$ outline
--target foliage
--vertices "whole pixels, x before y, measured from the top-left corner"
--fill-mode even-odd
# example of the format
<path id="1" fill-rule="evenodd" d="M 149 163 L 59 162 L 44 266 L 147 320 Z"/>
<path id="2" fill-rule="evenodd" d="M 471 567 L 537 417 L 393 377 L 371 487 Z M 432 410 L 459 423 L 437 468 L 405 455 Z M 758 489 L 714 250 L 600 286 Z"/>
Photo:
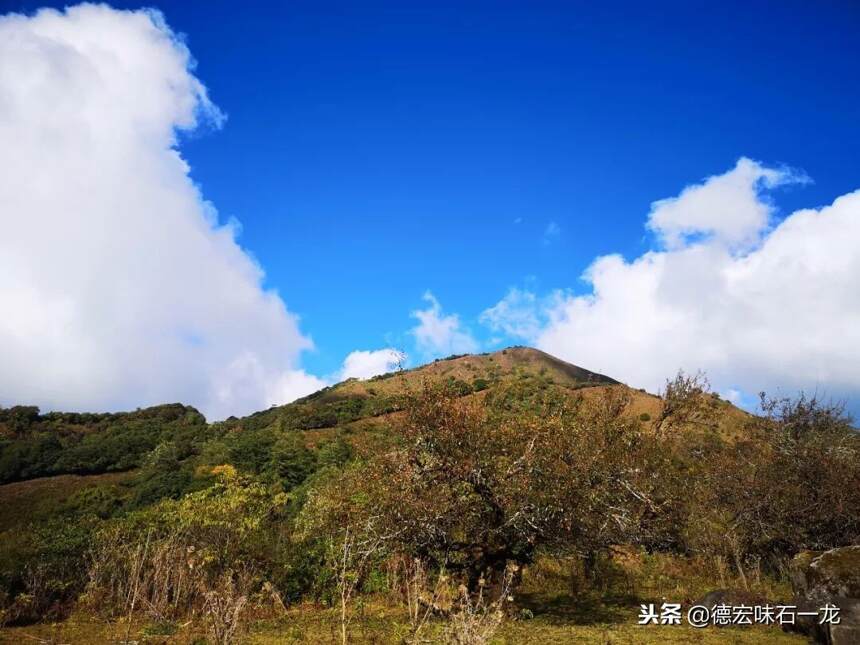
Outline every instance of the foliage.
<path id="1" fill-rule="evenodd" d="M 89 606 L 112 617 L 145 614 L 150 622 L 180 625 L 197 616 L 218 643 L 237 638 L 244 616 L 263 605 L 314 600 L 336 608 L 342 639 L 358 613 L 355 606 L 374 594 L 403 594 L 412 617 L 423 616 L 426 634 L 455 640 L 454 616 L 460 616 L 459 633 L 491 633 L 498 613 L 468 610 L 494 603 L 520 584 L 520 574 L 548 558 L 582 574 L 567 592 L 579 597 L 618 577 L 617 554 L 645 550 L 641 567 L 659 569 L 660 580 L 692 574 L 657 563 L 687 561 L 695 568 L 757 588 L 762 570 L 778 576 L 781 564 L 800 549 L 824 549 L 860 541 L 860 439 L 841 407 L 813 398 L 763 400 L 761 417 L 748 416 L 709 394 L 705 377 L 680 374 L 668 382 L 661 401 L 649 396 L 645 413 L 640 394 L 603 380 L 602 387 L 560 378 L 563 370 L 543 364 L 506 366 L 514 351 L 493 366 L 457 368 L 456 358 L 437 368 L 437 381 L 415 391 L 380 378 L 371 389 L 355 381 L 249 417 L 208 425 L 194 409 L 172 404 L 125 414 L 40 414 L 36 407 L 0 408 L 0 483 L 59 473 L 100 473 L 132 469 L 128 474 L 67 492 L 31 509 L 26 520 L 0 524 L 0 620 L 22 623 L 64 616 L 83 590 Z M 428 576 L 445 577 L 446 600 L 407 593 L 391 576 L 392 562 L 417 562 Z M 732 412 L 733 434 L 717 431 Z M 523 608 L 540 620 L 540 608 L 523 600 Z M 26 495 L 13 508 L 28 508 Z M 509 581 L 504 571 L 521 567 Z M 374 422 L 354 422 L 393 413 Z"/>
<path id="2" fill-rule="evenodd" d="M 85 554 L 95 528 L 96 518 L 88 517 L 73 523 L 57 518 L 34 527 L 30 530 L 15 536 L 8 533 L 4 536 L 4 545 L 0 555 L 0 579 L 6 602 L 0 603 L 0 615 L 6 623 L 26 623 L 45 618 L 61 618 L 68 614 L 71 603 L 83 588 L 85 581 L 80 572 L 85 568 Z"/>
<path id="3" fill-rule="evenodd" d="M 352 480 L 349 490 L 358 490 L 357 482 L 352 479 L 364 477 L 363 469 L 354 467 L 346 470 L 341 477 L 330 477 L 311 493 L 299 519 L 297 537 L 306 543 L 316 544 L 323 554 L 323 563 L 329 575 L 327 582 L 334 588 L 340 612 L 340 641 L 345 644 L 348 640 L 348 629 L 353 617 L 350 609 L 353 598 L 375 565 L 381 561 L 397 531 L 385 525 L 383 518 L 373 512 L 373 500 L 361 491 L 349 496 L 341 496 L 340 486 L 346 481 Z"/>
<path id="4" fill-rule="evenodd" d="M 673 379 L 667 380 L 662 395 L 663 402 L 660 413 L 654 421 L 653 428 L 657 434 L 664 434 L 674 429 L 681 430 L 695 425 L 709 427 L 713 427 L 716 422 L 716 403 L 713 397 L 709 396 L 710 386 L 704 374 L 700 372 L 693 375 L 687 374 L 683 371 L 679 371 Z"/>
<path id="5" fill-rule="evenodd" d="M 129 413 L 94 415 L 90 414 L 54 413 L 39 416 L 37 408 L 25 408 L 26 414 L 20 408 L 0 409 L 0 423 L 12 431 L 13 438 L 0 442 L 0 483 L 62 473 L 92 474 L 126 470 L 139 466 L 146 455 L 162 442 L 172 441 L 179 451 L 187 455 L 195 451 L 206 438 L 207 426 L 203 417 L 193 408 L 180 405 L 165 405 Z"/>
<path id="6" fill-rule="evenodd" d="M 327 466 L 342 467 L 348 462 L 352 455 L 352 449 L 349 444 L 339 435 L 332 440 L 324 444 L 320 447 L 317 460 L 320 466 Z"/>
<path id="7" fill-rule="evenodd" d="M 19 436 L 29 431 L 31 427 L 39 421 L 39 408 L 35 406 L 13 406 L 7 409 L 0 408 L 0 436 L 4 435 L 11 436 Z"/>
<path id="8" fill-rule="evenodd" d="M 300 435 L 291 433 L 276 441 L 272 448 L 270 460 L 272 472 L 282 483 L 285 490 L 291 490 L 303 483 L 317 468 L 318 462 L 327 463 L 333 458 L 328 455 L 323 455 L 321 450 L 319 457 L 306 446 Z"/>
<path id="9" fill-rule="evenodd" d="M 179 500 L 166 500 L 108 523 L 96 535 L 89 575 L 88 600 L 103 611 L 116 614 L 131 611 L 130 602 L 153 614 L 153 618 L 168 618 L 182 615 L 205 602 L 209 591 L 224 583 L 225 572 L 243 569 L 259 586 L 263 582 L 264 561 L 268 543 L 277 533 L 274 522 L 285 501 L 283 493 L 272 493 L 259 483 L 240 477 L 231 466 L 218 469 L 219 481 L 215 486 L 185 496 Z"/>
<path id="10" fill-rule="evenodd" d="M 534 413 L 510 415 L 460 400 L 454 390 L 428 387 L 411 399 L 401 431 L 404 446 L 368 462 L 362 477 L 346 476 L 327 492 L 341 501 L 330 504 L 334 508 L 350 507 L 352 514 L 375 513 L 383 526 L 399 528 L 394 538 L 398 549 L 465 576 L 469 589 L 475 591 L 480 580 L 486 577 L 495 584 L 509 563 L 528 564 L 540 547 L 590 551 L 615 542 L 637 539 L 642 514 L 654 511 L 659 502 L 650 492 L 649 450 L 654 440 L 639 432 L 638 424 L 622 415 L 626 401 L 612 394 L 594 405 Z M 358 504 L 363 499 L 373 500 L 371 507 Z M 326 513 L 318 504 L 315 513 Z"/>
<path id="11" fill-rule="evenodd" d="M 860 439 L 841 406 L 802 396 L 795 400 L 762 398 L 765 416 L 750 420 L 749 439 L 700 454 L 695 469 L 686 534 L 689 550 L 724 558 L 733 564 L 742 576 L 745 564 L 763 561 L 773 568 L 802 549 L 827 549 L 860 542 Z"/>
<path id="12" fill-rule="evenodd" d="M 478 392 L 485 390 L 491 385 L 486 379 L 477 377 L 473 379 L 472 386 L 473 391 Z"/>
<path id="13" fill-rule="evenodd" d="M 243 431 L 256 431 L 272 428 L 282 432 L 331 428 L 366 418 L 387 414 L 402 409 L 403 397 L 395 395 L 365 396 L 341 396 L 332 394 L 329 387 L 291 404 L 256 413 L 242 420 L 236 419 L 228 420 L 225 424 L 231 428 L 239 428 Z"/>

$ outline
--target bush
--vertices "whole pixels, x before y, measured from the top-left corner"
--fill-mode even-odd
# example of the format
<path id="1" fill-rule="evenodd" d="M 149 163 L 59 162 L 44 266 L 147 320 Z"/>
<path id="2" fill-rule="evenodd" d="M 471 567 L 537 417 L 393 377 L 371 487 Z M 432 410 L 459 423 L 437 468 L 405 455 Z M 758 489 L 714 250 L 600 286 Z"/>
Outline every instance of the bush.
<path id="1" fill-rule="evenodd" d="M 131 611 L 130 601 L 159 619 L 179 617 L 193 610 L 201 611 L 210 603 L 230 572 L 240 571 L 249 578 L 246 589 L 259 588 L 264 581 L 271 544 L 278 534 L 275 523 L 287 499 L 282 493 L 273 494 L 259 483 L 239 476 L 231 466 L 218 468 L 219 483 L 205 490 L 188 494 L 178 501 L 167 500 L 110 522 L 97 532 L 89 571 L 88 600 L 101 611 L 115 615 Z"/>
<path id="2" fill-rule="evenodd" d="M 287 491 L 292 489 L 304 482 L 317 468 L 317 457 L 311 450 L 306 447 L 300 435 L 296 433 L 290 433 L 276 442 L 271 450 L 270 464 L 271 470 Z"/>
<path id="3" fill-rule="evenodd" d="M 703 447 L 690 456 L 686 489 L 690 498 L 685 540 L 688 550 L 716 557 L 731 563 L 743 580 L 746 565 L 760 561 L 774 569 L 779 569 L 786 560 L 801 550 L 824 550 L 860 542 L 860 438 L 839 406 L 801 397 L 795 401 L 763 399 L 764 417 L 750 419 L 746 433 L 749 439 L 731 444 L 716 443 L 712 448 Z"/>
<path id="4" fill-rule="evenodd" d="M 475 378 L 472 383 L 472 387 L 475 392 L 479 392 L 484 390 L 488 388 L 490 384 L 486 379 L 480 378 Z"/>
<path id="5" fill-rule="evenodd" d="M 337 436 L 334 440 L 329 441 L 321 446 L 318 453 L 318 462 L 321 467 L 330 466 L 341 467 L 349 461 L 352 455 L 352 449 L 349 443 L 344 440 L 341 436 Z"/>
<path id="6" fill-rule="evenodd" d="M 86 568 L 86 556 L 96 525 L 96 517 L 85 517 L 71 523 L 65 518 L 56 518 L 31 527 L 28 531 L 20 533 L 15 540 L 5 542 L 0 561 L 0 579 L 5 598 L 0 607 L 0 613 L 7 624 L 25 624 L 44 619 L 62 619 L 70 612 L 73 601 L 85 586 L 85 577 L 80 574 Z"/>

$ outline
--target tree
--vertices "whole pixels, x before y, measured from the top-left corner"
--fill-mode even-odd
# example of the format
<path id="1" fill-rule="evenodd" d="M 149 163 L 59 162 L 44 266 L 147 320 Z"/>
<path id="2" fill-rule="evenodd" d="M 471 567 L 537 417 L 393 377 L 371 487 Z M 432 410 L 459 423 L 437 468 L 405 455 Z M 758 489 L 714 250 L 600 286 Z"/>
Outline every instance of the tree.
<path id="1" fill-rule="evenodd" d="M 761 561 L 776 569 L 787 559 L 803 549 L 824 550 L 860 541 L 860 438 L 841 406 L 803 395 L 795 399 L 772 399 L 762 394 L 762 416 L 749 418 L 744 439 L 719 446 L 701 457 L 690 480 L 689 516 L 685 530 L 688 547 L 692 550 L 725 559 L 734 565 L 743 584 L 747 584 L 744 568 L 750 561 Z"/>
<path id="2" fill-rule="evenodd" d="M 579 397 L 559 409 L 557 400 L 548 408 L 535 407 L 532 412 L 511 414 L 458 398 L 450 389 L 427 386 L 407 402 L 405 419 L 396 429 L 401 446 L 369 462 L 360 477 L 352 477 L 329 489 L 329 493 L 351 499 L 373 500 L 366 510 L 380 516 L 379 525 L 399 529 L 390 541 L 398 550 L 463 577 L 470 591 L 476 592 L 482 579 L 491 585 L 501 584 L 506 566 L 531 563 L 539 547 L 590 553 L 617 542 L 639 539 L 644 516 L 658 512 L 664 502 L 655 494 L 651 469 L 658 455 L 653 436 L 641 432 L 638 421 L 623 413 L 629 401 L 619 389 L 611 389 L 591 402 Z"/>
<path id="3" fill-rule="evenodd" d="M 389 545 L 398 532 L 397 528 L 386 524 L 383 516 L 376 512 L 373 498 L 361 490 L 367 475 L 361 467 L 354 464 L 336 472 L 338 476 L 331 476 L 310 492 L 308 499 L 298 519 L 296 537 L 304 542 L 305 549 L 314 550 L 313 545 L 320 547 L 323 563 L 337 594 L 340 613 L 341 643 L 348 643 L 348 629 L 353 617 L 350 608 L 352 599 L 370 571 L 389 550 Z"/>
<path id="4" fill-rule="evenodd" d="M 31 427 L 40 419 L 40 411 L 38 407 L 34 406 L 18 406 L 13 406 L 7 409 L 0 408 L 0 424 L 5 424 L 9 429 L 14 437 L 26 434 Z"/>
<path id="5" fill-rule="evenodd" d="M 702 371 L 690 376 L 681 369 L 673 379 L 667 380 L 664 390 L 661 394 L 663 401 L 660 413 L 655 420 L 652 427 L 657 435 L 664 435 L 670 430 L 686 426 L 696 425 L 701 426 L 712 426 L 716 420 L 713 411 L 713 399 L 709 396 L 710 386 Z"/>
<path id="6" fill-rule="evenodd" d="M 276 476 L 282 483 L 285 490 L 291 490 L 303 482 L 316 469 L 317 461 L 315 454 L 305 446 L 301 434 L 296 432 L 290 432 L 280 439 L 276 441 L 271 451 L 271 466 Z"/>

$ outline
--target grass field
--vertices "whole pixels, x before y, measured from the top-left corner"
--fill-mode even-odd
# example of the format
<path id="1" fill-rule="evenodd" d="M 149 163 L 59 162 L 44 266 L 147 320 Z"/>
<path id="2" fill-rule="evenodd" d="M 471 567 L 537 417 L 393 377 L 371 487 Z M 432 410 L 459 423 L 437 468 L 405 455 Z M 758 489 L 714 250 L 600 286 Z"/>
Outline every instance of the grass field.
<path id="1" fill-rule="evenodd" d="M 801 636 L 787 634 L 776 628 L 755 628 L 697 629 L 687 626 L 640 626 L 636 624 L 636 611 L 633 607 L 616 612 L 614 621 L 582 624 L 563 616 L 545 613 L 530 620 L 511 620 L 504 624 L 491 642 L 500 645 L 514 645 L 520 643 L 559 645 L 569 643 L 631 644 L 718 643 L 751 644 L 803 643 L 807 640 Z M 197 623 L 181 625 L 135 622 L 130 626 L 125 622 L 109 623 L 99 622 L 85 616 L 74 616 L 67 621 L 54 625 L 38 625 L 0 630 L 0 643 L 14 645 L 25 643 L 80 644 L 129 642 L 159 644 L 201 644 L 207 642 L 205 626 Z M 305 607 L 291 610 L 280 618 L 253 622 L 238 642 L 258 645 L 272 645 L 284 643 L 340 643 L 337 611 Z M 382 643 L 401 643 L 408 632 L 408 624 L 402 611 L 371 606 L 365 608 L 362 616 L 357 617 L 350 630 L 350 642 L 363 644 Z M 423 634 L 428 642 L 434 642 L 440 626 L 431 624 Z"/>
<path id="2" fill-rule="evenodd" d="M 723 582 L 733 585 L 735 580 L 718 581 L 701 562 L 662 556 L 619 552 L 614 559 L 600 566 L 601 589 L 589 588 L 565 561 L 543 559 L 527 571 L 516 597 L 517 611 L 530 610 L 532 619 L 512 618 L 505 622 L 491 642 L 498 645 L 590 643 L 619 644 L 731 643 L 736 644 L 803 643 L 807 640 L 774 627 L 696 629 L 689 626 L 641 626 L 636 623 L 640 602 L 681 602 L 685 607 Z M 9 645 L 29 642 L 82 644 L 126 642 L 179 645 L 208 643 L 206 626 L 201 620 L 184 623 L 156 622 L 144 620 L 105 622 L 80 613 L 61 623 L 0 629 L 0 643 Z M 238 642 L 253 645 L 272 645 L 284 643 L 340 643 L 339 611 L 306 602 L 277 616 L 252 616 Z M 349 632 L 351 644 L 403 643 L 410 630 L 406 610 L 383 595 L 375 595 L 354 606 Z M 763 578 L 753 583 L 755 592 L 775 601 L 791 597 L 788 585 Z M 430 621 L 421 633 L 425 643 L 438 642 L 443 624 Z"/>

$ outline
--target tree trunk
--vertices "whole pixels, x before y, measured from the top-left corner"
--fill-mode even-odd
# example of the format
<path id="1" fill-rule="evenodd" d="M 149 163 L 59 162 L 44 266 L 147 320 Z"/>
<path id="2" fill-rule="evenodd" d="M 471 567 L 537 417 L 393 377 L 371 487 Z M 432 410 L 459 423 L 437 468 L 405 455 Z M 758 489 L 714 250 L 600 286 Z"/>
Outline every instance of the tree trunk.
<path id="1" fill-rule="evenodd" d="M 734 552 L 734 556 L 736 567 L 740 576 L 744 588 L 747 592 L 749 589 L 748 581 L 745 574 L 739 553 L 736 549 Z"/>

